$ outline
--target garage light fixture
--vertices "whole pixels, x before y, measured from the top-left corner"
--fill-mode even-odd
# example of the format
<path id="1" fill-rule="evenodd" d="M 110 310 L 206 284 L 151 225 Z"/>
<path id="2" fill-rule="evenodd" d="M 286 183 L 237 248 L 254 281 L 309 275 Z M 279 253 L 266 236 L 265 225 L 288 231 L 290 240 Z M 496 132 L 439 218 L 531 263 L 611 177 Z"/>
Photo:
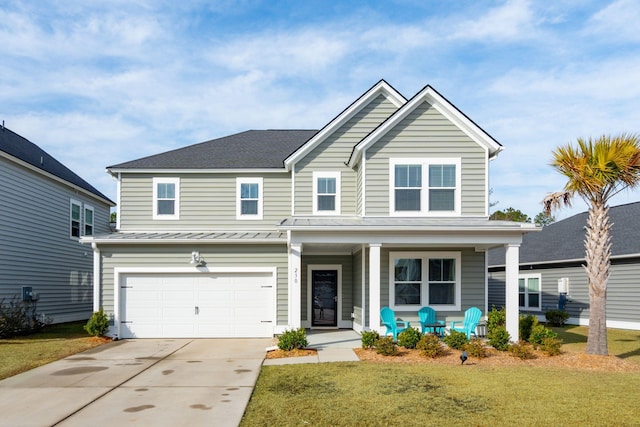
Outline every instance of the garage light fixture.
<path id="1" fill-rule="evenodd" d="M 200 266 L 204 264 L 204 260 L 200 255 L 198 251 L 192 251 L 191 255 L 190 264 L 197 266 Z"/>

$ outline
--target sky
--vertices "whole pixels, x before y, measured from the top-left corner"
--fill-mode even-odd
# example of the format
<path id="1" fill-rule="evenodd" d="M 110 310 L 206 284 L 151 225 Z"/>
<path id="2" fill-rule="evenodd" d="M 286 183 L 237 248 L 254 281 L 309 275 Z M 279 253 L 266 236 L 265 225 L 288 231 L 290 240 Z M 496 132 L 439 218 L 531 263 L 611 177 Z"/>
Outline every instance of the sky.
<path id="1" fill-rule="evenodd" d="M 504 146 L 504 151 L 491 164 L 490 182 L 493 210 L 514 207 L 533 217 L 542 210 L 541 201 L 546 194 L 563 188 L 566 180 L 550 166 L 553 150 L 581 138 L 640 131 L 640 2 L 633 0 L 557 0 L 553 1 L 425 0 L 348 1 L 204 0 L 18 1 L 4 0 L 0 4 L 0 115 L 6 127 L 35 143 L 115 201 L 116 183 L 104 170 L 108 166 L 250 129 L 319 129 L 382 78 L 409 99 L 428 83 Z M 640 190 L 622 192 L 611 200 L 611 205 L 640 201 Z M 585 210 L 586 205 L 578 199 L 572 208 L 556 212 L 557 220 Z"/>

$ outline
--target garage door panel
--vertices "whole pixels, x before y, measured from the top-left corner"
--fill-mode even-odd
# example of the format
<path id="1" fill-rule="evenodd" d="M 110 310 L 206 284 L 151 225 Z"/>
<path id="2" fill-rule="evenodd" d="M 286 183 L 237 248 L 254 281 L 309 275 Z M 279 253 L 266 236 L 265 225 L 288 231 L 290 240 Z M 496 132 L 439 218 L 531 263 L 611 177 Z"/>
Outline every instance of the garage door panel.
<path id="1" fill-rule="evenodd" d="M 240 273 L 176 275 L 169 274 L 159 275 L 129 275 L 124 277 L 121 291 L 122 317 L 121 333 L 123 337 L 175 338 L 186 337 L 268 337 L 273 335 L 274 299 L 272 284 L 274 279 L 270 273 L 258 273 L 252 274 Z"/>

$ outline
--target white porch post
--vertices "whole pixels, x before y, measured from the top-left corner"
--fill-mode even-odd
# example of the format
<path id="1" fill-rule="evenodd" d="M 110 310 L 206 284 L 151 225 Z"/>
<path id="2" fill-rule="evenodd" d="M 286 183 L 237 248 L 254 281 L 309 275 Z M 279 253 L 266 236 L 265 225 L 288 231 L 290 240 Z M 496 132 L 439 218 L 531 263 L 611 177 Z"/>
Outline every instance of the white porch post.
<path id="1" fill-rule="evenodd" d="M 369 304 L 369 329 L 381 332 L 380 321 L 380 252 L 381 244 L 369 244 L 369 289 L 370 293 Z"/>
<path id="2" fill-rule="evenodd" d="M 289 251 L 289 302 L 288 323 L 291 329 L 296 329 L 301 327 L 301 286 L 300 282 L 301 272 L 301 258 L 302 244 L 291 244 Z"/>
<path id="3" fill-rule="evenodd" d="M 519 245 L 511 244 L 505 245 L 506 250 L 505 257 L 505 297 L 506 319 L 506 328 L 513 342 L 519 341 L 519 287 L 518 283 L 519 263 Z"/>
<path id="4" fill-rule="evenodd" d="M 101 260 L 100 251 L 95 242 L 92 243 L 93 253 L 93 311 L 95 312 L 99 310 L 100 308 L 101 282 Z"/>

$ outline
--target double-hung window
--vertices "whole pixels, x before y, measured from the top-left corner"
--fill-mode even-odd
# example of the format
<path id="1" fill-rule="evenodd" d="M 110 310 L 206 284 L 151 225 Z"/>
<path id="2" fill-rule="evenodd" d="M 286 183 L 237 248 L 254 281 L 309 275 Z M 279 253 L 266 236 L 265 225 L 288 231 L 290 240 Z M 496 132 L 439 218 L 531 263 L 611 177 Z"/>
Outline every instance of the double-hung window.
<path id="1" fill-rule="evenodd" d="M 236 184 L 237 186 L 236 215 L 237 219 L 248 219 L 261 220 L 263 217 L 263 178 L 237 178 Z"/>
<path id="2" fill-rule="evenodd" d="M 541 310 L 541 274 L 531 274 L 529 275 L 519 275 L 519 307 L 528 310 Z"/>
<path id="3" fill-rule="evenodd" d="M 390 159 L 390 166 L 390 212 L 390 216 L 448 216 L 460 214 L 461 195 L 460 186 L 460 158 L 416 158 L 414 159 Z"/>
<path id="4" fill-rule="evenodd" d="M 180 207 L 179 203 L 180 197 L 180 178 L 153 178 L 153 219 L 164 220 L 175 220 L 179 219 L 179 213 Z"/>
<path id="5" fill-rule="evenodd" d="M 92 206 L 86 205 L 84 207 L 84 236 L 92 236 L 94 233 L 94 210 Z"/>
<path id="6" fill-rule="evenodd" d="M 340 172 L 313 172 L 313 213 L 319 215 L 340 215 Z"/>
<path id="7" fill-rule="evenodd" d="M 81 234 L 81 229 L 82 217 L 81 219 L 82 211 L 82 203 L 78 201 L 72 199 L 70 202 L 70 236 L 73 238 L 80 238 Z"/>
<path id="8" fill-rule="evenodd" d="M 461 282 L 460 278 L 461 256 L 459 252 L 390 252 L 390 272 L 389 301 L 393 308 L 404 310 L 410 310 L 417 309 L 422 306 L 430 306 L 436 308 L 450 310 L 460 310 Z"/>

